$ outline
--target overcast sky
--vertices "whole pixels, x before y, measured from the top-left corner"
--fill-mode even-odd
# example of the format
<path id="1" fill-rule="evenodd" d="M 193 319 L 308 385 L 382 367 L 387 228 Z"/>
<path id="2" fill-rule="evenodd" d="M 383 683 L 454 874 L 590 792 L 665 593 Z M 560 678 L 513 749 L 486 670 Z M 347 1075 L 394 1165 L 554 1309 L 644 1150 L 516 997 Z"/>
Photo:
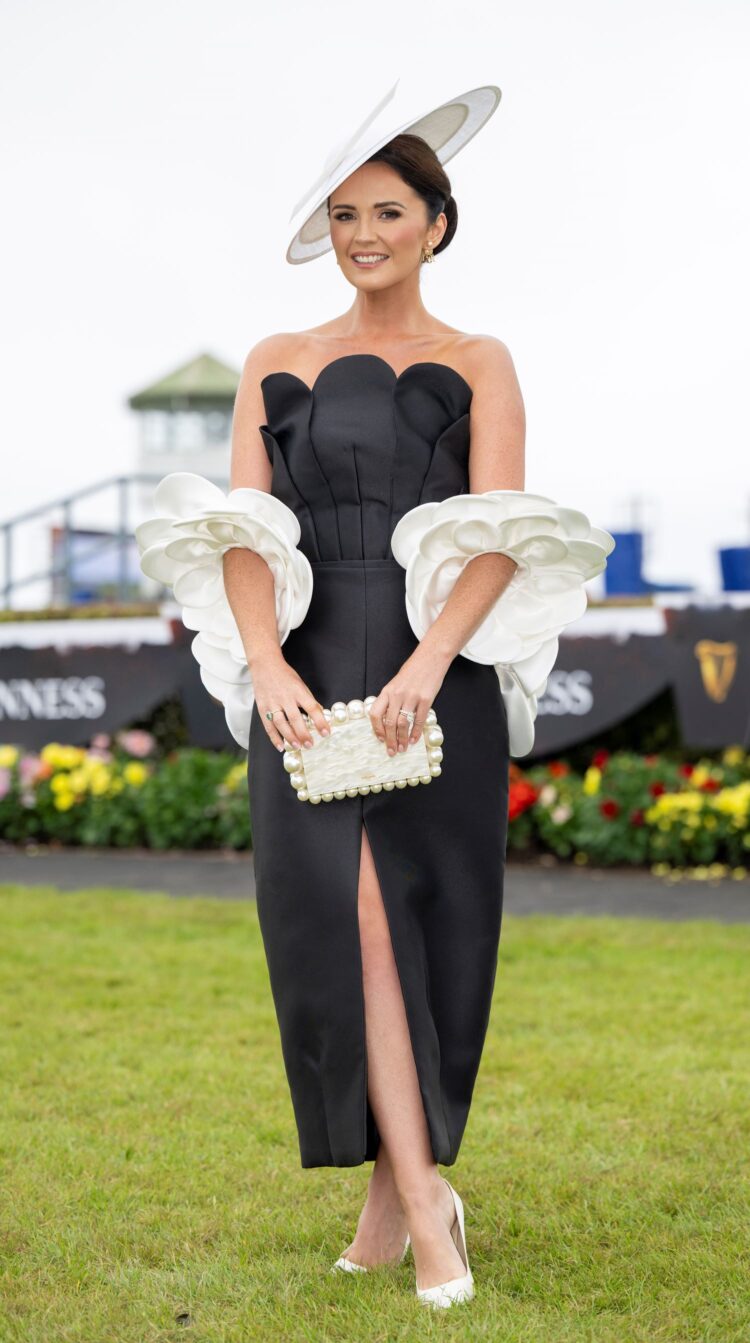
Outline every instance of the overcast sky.
<path id="1" fill-rule="evenodd" d="M 747 0 L 498 0 L 362 5 L 316 2 L 250 6 L 246 0 L 1 1 L 0 80 L 3 294 L 0 312 L 4 461 L 1 517 L 134 465 L 135 423 L 125 398 L 205 349 L 239 368 L 248 349 L 266 333 L 310 327 L 347 309 L 353 294 L 330 254 L 306 266 L 285 262 L 290 208 L 320 171 L 331 146 L 349 134 L 398 76 L 422 112 L 479 83 L 499 84 L 502 104 L 486 127 L 447 167 L 461 216 L 455 241 L 422 276 L 424 301 L 434 315 L 466 331 L 492 333 L 509 346 L 521 382 L 528 423 L 526 486 L 583 510 L 608 530 L 645 525 L 647 577 L 719 590 L 717 546 L 750 543 L 750 423 L 748 357 L 750 198 L 750 5 Z"/>

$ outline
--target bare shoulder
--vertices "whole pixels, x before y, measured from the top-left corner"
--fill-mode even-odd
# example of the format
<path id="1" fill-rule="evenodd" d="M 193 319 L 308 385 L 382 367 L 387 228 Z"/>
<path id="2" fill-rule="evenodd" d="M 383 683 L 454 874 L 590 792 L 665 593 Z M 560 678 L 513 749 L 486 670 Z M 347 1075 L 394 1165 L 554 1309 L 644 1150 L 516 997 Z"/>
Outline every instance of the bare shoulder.
<path id="1" fill-rule="evenodd" d="M 474 376 L 474 385 L 490 384 L 495 385 L 501 383 L 520 392 L 520 388 L 513 359 L 507 344 L 495 336 L 484 334 L 466 336 L 466 356 Z"/>
<path id="2" fill-rule="evenodd" d="M 299 353 L 302 346 L 304 333 L 289 332 L 273 333 L 261 339 L 249 350 L 244 360 L 243 377 L 258 382 L 269 373 L 291 369 L 295 360 L 299 358 Z"/>

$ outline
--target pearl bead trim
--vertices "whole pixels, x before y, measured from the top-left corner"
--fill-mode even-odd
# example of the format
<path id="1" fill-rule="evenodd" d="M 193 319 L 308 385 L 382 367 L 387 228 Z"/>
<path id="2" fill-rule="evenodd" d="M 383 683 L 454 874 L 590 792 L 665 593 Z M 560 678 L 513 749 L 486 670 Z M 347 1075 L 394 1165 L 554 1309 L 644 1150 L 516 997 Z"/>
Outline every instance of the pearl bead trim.
<path id="1" fill-rule="evenodd" d="M 404 752 L 389 756 L 386 743 L 378 740 L 369 721 L 370 708 L 377 697 L 372 694 L 363 700 L 337 701 L 322 711 L 331 728 L 330 737 L 322 737 L 311 718 L 304 716 L 315 743 L 313 747 L 288 750 L 283 753 L 283 763 L 299 801 L 316 803 L 429 783 L 442 772 L 444 734 L 438 723 L 434 708 L 428 711 L 420 740 L 408 745 Z"/>

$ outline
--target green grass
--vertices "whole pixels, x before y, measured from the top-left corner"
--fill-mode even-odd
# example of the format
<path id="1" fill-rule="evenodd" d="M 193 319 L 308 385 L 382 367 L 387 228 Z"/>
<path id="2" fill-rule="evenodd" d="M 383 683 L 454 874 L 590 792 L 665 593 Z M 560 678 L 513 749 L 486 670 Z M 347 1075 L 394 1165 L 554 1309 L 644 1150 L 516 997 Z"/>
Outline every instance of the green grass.
<path id="1" fill-rule="evenodd" d="M 731 1342 L 750 1338 L 748 1163 L 750 1120 L 747 1067 L 749 926 L 544 917 L 505 919 L 491 1025 L 461 1153 L 449 1176 L 466 1202 L 468 1244 L 478 1294 L 471 1304 L 432 1314 L 414 1298 L 413 1261 L 365 1275 L 332 1275 L 328 1267 L 352 1237 L 371 1166 L 302 1170 L 254 904 L 97 890 L 74 894 L 1 887 L 0 1055 L 2 1059 L 0 1337 L 3 1343 L 132 1343 L 338 1340 L 493 1339 L 529 1343 Z"/>

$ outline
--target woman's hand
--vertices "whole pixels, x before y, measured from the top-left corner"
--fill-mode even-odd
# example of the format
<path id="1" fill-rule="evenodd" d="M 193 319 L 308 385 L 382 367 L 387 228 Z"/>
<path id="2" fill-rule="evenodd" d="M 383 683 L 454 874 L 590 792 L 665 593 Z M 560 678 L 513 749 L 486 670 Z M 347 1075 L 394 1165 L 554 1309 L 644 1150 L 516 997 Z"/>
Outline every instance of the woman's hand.
<path id="1" fill-rule="evenodd" d="M 449 663 L 439 658 L 433 651 L 418 647 L 402 665 L 398 672 L 383 688 L 370 707 L 370 715 L 374 732 L 379 740 L 386 742 L 389 755 L 406 750 L 409 744 L 415 744 L 421 737 L 427 714 L 443 682 Z M 415 712 L 413 724 L 405 715 L 398 712 L 402 708 Z"/>
<path id="2" fill-rule="evenodd" d="M 250 668 L 256 704 L 264 727 L 271 741 L 278 750 L 292 749 L 301 746 L 310 747 L 314 742 L 303 717 L 303 711 L 312 719 L 322 736 L 329 736 L 330 729 L 323 713 L 323 707 L 316 699 L 306 684 L 281 654 L 270 654 L 253 663 Z M 270 720 L 264 716 L 269 709 L 275 716 Z"/>

